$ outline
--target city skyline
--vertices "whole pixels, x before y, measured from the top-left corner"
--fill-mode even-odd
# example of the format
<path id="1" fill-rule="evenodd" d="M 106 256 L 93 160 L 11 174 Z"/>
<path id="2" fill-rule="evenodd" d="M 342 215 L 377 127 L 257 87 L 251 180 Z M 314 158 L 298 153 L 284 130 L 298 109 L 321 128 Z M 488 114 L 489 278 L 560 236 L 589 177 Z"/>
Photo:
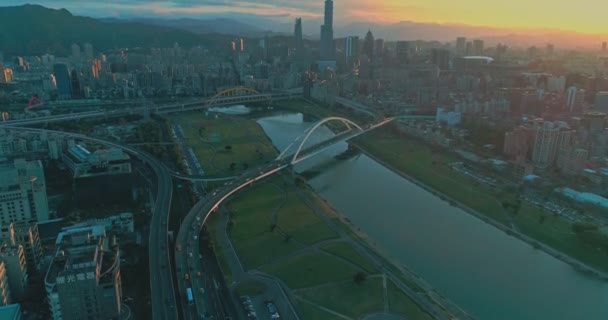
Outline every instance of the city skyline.
<path id="1" fill-rule="evenodd" d="M 449 25 L 461 25 L 481 27 L 493 29 L 497 28 L 515 32 L 532 31 L 536 32 L 559 31 L 569 31 L 586 34 L 607 34 L 608 22 L 602 15 L 603 10 L 596 10 L 603 4 L 599 0 L 581 0 L 576 6 L 566 3 L 544 0 L 529 2 L 522 0 L 514 0 L 507 3 L 499 3 L 490 1 L 472 0 L 465 2 L 447 2 L 443 0 L 424 1 L 420 0 L 384 0 L 380 1 L 360 0 L 336 1 L 334 10 L 341 13 L 335 17 L 335 25 L 342 26 L 362 22 L 386 25 L 402 22 L 435 23 Z M 324 1 L 290 1 L 280 0 L 234 1 L 226 0 L 200 3 L 187 0 L 174 0 L 165 2 L 137 0 L 88 1 L 84 3 L 65 0 L 56 1 L 46 0 L 31 1 L 21 0 L 8 0 L 3 2 L 4 6 L 20 5 L 31 3 L 58 9 L 65 8 L 74 13 L 95 17 L 107 17 L 130 18 L 136 17 L 161 18 L 193 18 L 204 19 L 221 17 L 232 18 L 262 18 L 271 20 L 278 24 L 290 22 L 297 16 L 309 21 L 322 22 Z"/>

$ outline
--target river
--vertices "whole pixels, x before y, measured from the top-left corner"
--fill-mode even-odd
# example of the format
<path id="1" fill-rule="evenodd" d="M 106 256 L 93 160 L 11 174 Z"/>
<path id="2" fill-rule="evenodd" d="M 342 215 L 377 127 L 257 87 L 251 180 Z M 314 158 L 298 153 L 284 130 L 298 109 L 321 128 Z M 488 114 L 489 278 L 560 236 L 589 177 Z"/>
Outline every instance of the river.
<path id="1" fill-rule="evenodd" d="M 565 319 L 608 320 L 608 283 L 599 280 L 581 273 L 559 260 L 487 224 L 405 179 L 366 156 L 362 155 L 339 163 L 323 171 L 309 182 L 316 191 L 364 232 L 392 259 L 401 263 L 422 277 L 443 295 L 451 299 L 479 320 L 522 320 Z M 258 122 L 278 149 L 282 150 L 310 126 L 301 114 L 292 113 L 261 118 Z M 345 143 L 296 166 L 296 170 L 303 170 L 329 158 L 347 148 Z M 331 130 L 324 128 L 315 138 L 322 139 L 332 136 Z"/>

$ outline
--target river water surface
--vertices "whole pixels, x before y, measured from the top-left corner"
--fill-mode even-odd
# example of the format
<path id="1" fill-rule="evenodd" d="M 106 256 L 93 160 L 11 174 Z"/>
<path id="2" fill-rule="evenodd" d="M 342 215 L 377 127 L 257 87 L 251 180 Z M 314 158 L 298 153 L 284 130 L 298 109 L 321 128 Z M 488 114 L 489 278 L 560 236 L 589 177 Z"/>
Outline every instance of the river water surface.
<path id="1" fill-rule="evenodd" d="M 367 156 L 362 155 L 328 168 L 309 182 L 316 191 L 364 232 L 386 253 L 422 277 L 442 294 L 455 302 L 478 319 L 489 320 L 549 319 L 582 320 L 608 320 L 608 283 L 596 279 L 580 273 L 567 264 L 514 238 L 468 214 L 389 170 Z M 283 150 L 312 124 L 304 121 L 303 115 L 294 113 L 262 118 L 257 121 L 278 149 Z M 296 166 L 296 170 L 310 167 L 346 149 L 346 142 Z M 325 127 L 319 135 L 313 135 L 316 140 L 327 138 L 333 134 Z"/>

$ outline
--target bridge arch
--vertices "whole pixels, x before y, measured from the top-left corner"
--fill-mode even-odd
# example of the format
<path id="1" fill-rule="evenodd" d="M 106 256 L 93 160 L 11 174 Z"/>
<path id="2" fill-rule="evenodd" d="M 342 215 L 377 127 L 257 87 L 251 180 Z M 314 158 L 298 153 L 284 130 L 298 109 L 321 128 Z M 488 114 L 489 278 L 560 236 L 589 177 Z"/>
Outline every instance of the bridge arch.
<path id="1" fill-rule="evenodd" d="M 298 158 L 305 144 L 315 131 L 325 124 L 329 122 L 337 121 L 343 123 L 350 130 L 355 129 L 359 131 L 364 131 L 364 129 L 354 122 L 346 118 L 338 117 L 328 117 L 323 119 L 318 122 L 313 126 L 306 130 L 302 140 L 299 145 L 291 160 L 291 164 L 298 162 Z M 286 153 L 299 141 L 302 136 L 300 136 L 291 144 L 278 156 L 277 160 L 280 160 L 284 158 Z"/>
<path id="2" fill-rule="evenodd" d="M 252 88 L 247 87 L 243 86 L 238 86 L 223 90 L 211 97 L 211 98 L 207 99 L 206 106 L 210 107 L 216 104 L 220 98 L 232 97 L 248 95 L 261 95 L 262 93 Z"/>

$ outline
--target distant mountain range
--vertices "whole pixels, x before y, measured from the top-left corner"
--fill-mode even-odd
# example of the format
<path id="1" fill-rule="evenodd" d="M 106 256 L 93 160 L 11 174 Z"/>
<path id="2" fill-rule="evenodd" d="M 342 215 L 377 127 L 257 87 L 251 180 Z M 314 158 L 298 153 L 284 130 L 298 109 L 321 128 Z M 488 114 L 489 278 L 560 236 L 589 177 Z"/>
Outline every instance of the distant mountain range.
<path id="1" fill-rule="evenodd" d="M 143 18 L 122 19 L 110 18 L 103 18 L 102 21 L 114 23 L 136 23 L 160 26 L 169 27 L 199 34 L 211 34 L 238 35 L 248 37 L 260 37 L 266 34 L 271 34 L 272 31 L 262 29 L 251 24 L 243 23 L 232 19 L 222 18 L 208 19 L 204 20 L 184 18 L 180 19 L 165 19 Z"/>
<path id="2" fill-rule="evenodd" d="M 31 55 L 49 53 L 63 56 L 67 56 L 73 43 L 83 44 L 88 42 L 94 45 L 95 49 L 101 50 L 125 47 L 151 47 L 155 46 L 164 47 L 172 46 L 176 42 L 183 46 L 226 44 L 227 36 L 212 34 L 203 35 L 166 26 L 153 25 L 134 22 L 121 22 L 109 23 L 91 18 L 73 15 L 65 9 L 57 10 L 35 5 L 24 5 L 12 7 L 0 7 L 0 50 L 7 55 Z"/>

